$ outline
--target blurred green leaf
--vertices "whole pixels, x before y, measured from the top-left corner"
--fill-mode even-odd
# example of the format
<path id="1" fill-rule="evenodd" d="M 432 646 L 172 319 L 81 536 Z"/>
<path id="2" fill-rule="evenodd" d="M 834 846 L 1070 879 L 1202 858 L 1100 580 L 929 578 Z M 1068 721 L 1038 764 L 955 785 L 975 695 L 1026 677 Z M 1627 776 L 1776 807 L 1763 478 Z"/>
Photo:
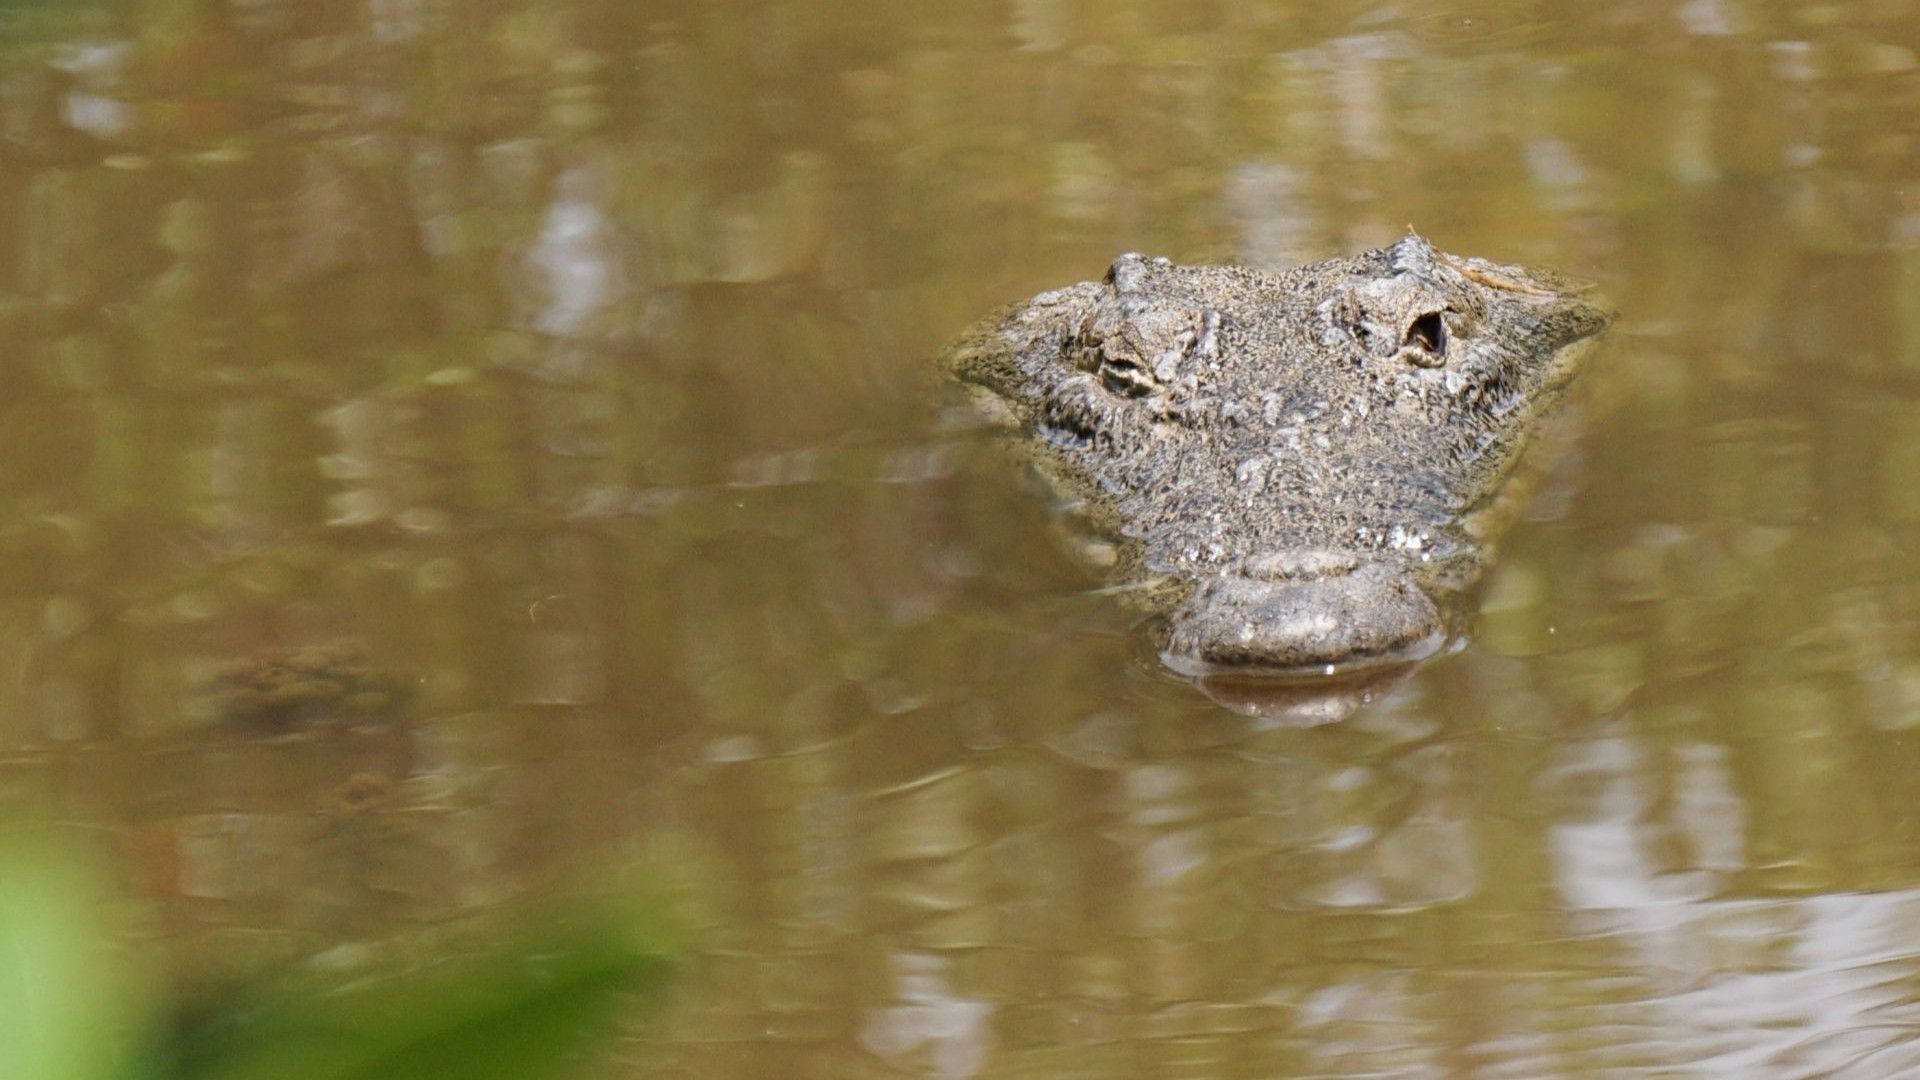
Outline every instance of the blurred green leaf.
<path id="1" fill-rule="evenodd" d="M 336 987 L 287 987 L 180 1030 L 162 1076 L 174 1080 L 535 1080 L 555 1075 L 583 1048 L 614 1033 L 624 1005 L 661 986 L 672 967 L 659 935 L 640 928 L 629 912 L 597 912 L 561 920 L 510 940 L 498 949 L 443 961 L 424 970 Z"/>
<path id="2" fill-rule="evenodd" d="M 71 852 L 11 841 L 0 848 L 0 1076 L 10 1080 L 113 1080 L 123 1076 L 131 1014 L 129 985 L 111 950 L 114 939 L 99 903 L 103 894 L 91 877 L 75 868 Z"/>

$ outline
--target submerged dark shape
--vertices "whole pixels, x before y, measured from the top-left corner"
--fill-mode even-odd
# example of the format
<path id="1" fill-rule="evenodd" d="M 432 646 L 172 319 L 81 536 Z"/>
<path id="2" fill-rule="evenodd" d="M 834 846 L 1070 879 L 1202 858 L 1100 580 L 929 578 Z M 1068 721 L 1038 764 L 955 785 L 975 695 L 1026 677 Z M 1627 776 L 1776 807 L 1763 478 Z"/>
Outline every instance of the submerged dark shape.
<path id="1" fill-rule="evenodd" d="M 1275 273 L 1234 267 L 1188 267 L 1130 254 L 1116 259 L 1103 281 L 1047 292 L 975 329 L 952 353 L 951 368 L 989 415 L 1026 435 L 1027 458 L 1094 530 L 1118 542 L 1117 576 L 1165 620 L 1160 654 L 1167 667 L 1204 681 L 1299 683 L 1304 678 L 1394 667 L 1431 655 L 1448 640 L 1447 600 L 1475 582 L 1505 516 L 1501 494 L 1529 434 L 1611 318 L 1585 285 L 1548 271 L 1449 255 L 1411 234 L 1390 247 Z"/>
<path id="2" fill-rule="evenodd" d="M 215 669 L 205 686 L 202 706 L 218 721 L 265 732 L 283 732 L 318 722 L 389 724 L 402 712 L 408 696 L 407 682 L 398 674 L 372 664 L 366 646 L 352 640 L 287 649 L 269 648 L 226 663 Z"/>

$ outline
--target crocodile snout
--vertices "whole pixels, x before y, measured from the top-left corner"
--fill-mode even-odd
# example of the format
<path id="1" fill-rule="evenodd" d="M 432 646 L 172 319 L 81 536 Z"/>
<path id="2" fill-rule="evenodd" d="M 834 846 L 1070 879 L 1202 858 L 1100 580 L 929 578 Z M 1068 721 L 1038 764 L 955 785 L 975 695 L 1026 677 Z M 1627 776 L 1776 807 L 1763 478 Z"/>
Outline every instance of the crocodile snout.
<path id="1" fill-rule="evenodd" d="M 1191 676 L 1227 673 L 1278 676 L 1320 674 L 1330 667 L 1342 670 L 1421 659 L 1437 651 L 1446 638 L 1443 618 L 1429 597 L 1399 568 L 1346 552 L 1310 550 L 1260 554 L 1243 560 L 1236 571 L 1201 580 L 1189 597 L 1171 613 L 1162 659 L 1175 670 Z"/>

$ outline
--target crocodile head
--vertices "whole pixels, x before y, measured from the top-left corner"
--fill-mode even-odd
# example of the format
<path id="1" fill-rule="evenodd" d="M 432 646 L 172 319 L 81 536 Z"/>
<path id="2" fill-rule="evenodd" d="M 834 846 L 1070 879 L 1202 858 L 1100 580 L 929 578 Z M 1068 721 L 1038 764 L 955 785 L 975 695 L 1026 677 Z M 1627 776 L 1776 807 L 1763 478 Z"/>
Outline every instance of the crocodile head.
<path id="1" fill-rule="evenodd" d="M 977 328 L 952 354 L 950 365 L 984 410 L 1017 432 L 1024 455 L 1087 525 L 1118 546 L 1117 574 L 1154 587 L 1138 590 L 1163 617 L 1160 652 L 1167 665 L 1189 676 L 1291 677 L 1404 663 L 1435 652 L 1449 637 L 1448 601 L 1475 581 L 1504 518 L 1502 497 L 1521 451 L 1612 316 L 1585 285 L 1549 271 L 1450 255 L 1412 234 L 1389 247 L 1277 273 L 1232 267 L 1192 267 L 1126 254 L 1101 279 L 1045 293 Z"/>

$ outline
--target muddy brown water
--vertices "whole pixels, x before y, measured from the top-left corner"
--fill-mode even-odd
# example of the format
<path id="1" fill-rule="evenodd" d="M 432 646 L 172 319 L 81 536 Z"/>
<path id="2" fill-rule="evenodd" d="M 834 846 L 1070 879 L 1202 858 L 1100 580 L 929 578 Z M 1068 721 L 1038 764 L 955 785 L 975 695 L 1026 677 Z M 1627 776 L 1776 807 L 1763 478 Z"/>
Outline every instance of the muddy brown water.
<path id="1" fill-rule="evenodd" d="M 596 867 L 643 863 L 688 880 L 706 929 L 690 986 L 612 1075 L 714 1077 L 1909 1076 L 1920 1063 L 1920 227 L 1920 18 L 1906 2 L 1089 3 L 1049 0 L 960 5 L 682 0 L 237 0 L 233 2 L 5 6 L 0 191 L 0 794 L 18 812 L 61 817 L 121 851 L 150 936 L 193 979 L 489 910 Z M 931 359 L 972 318 L 1043 288 L 1092 277 L 1120 250 L 1275 266 L 1388 242 L 1412 224 L 1445 248 L 1598 277 L 1625 314 L 1595 372 L 1612 401 L 1548 475 L 1484 589 L 1474 640 L 1341 723 L 1300 730 L 1233 714 L 1157 670 L 1122 608 L 1064 553 L 1046 507 L 944 421 Z"/>

